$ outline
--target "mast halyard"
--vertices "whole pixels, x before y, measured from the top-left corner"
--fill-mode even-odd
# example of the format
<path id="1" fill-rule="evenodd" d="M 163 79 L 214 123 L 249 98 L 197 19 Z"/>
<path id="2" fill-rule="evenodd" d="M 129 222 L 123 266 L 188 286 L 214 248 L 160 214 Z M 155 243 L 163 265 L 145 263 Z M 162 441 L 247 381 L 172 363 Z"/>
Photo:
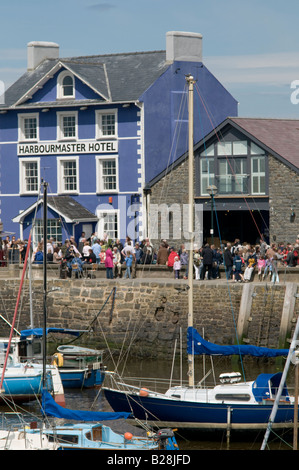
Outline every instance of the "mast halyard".
<path id="1" fill-rule="evenodd" d="M 189 215 L 188 219 L 189 243 L 189 258 L 188 281 L 189 286 L 188 293 L 188 327 L 193 327 L 193 261 L 194 239 L 194 163 L 193 144 L 194 146 L 193 137 L 194 118 L 193 99 L 193 92 L 194 78 L 190 75 L 185 77 L 188 84 L 188 111 L 189 133 L 189 141 L 188 176 L 189 196 L 188 205 Z M 194 387 L 194 354 L 188 354 L 188 372 L 189 386 Z"/>

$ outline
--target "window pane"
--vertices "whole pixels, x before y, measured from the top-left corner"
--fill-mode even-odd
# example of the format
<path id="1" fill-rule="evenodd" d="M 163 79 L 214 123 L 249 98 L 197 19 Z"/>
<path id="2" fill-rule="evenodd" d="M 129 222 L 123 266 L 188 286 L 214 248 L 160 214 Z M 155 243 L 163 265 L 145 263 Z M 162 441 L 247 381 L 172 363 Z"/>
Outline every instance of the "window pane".
<path id="1" fill-rule="evenodd" d="M 258 146 L 252 142 L 251 143 L 251 154 L 256 155 L 263 155 L 265 152 Z"/>
<path id="2" fill-rule="evenodd" d="M 232 153 L 232 143 L 230 142 L 220 142 L 217 144 L 218 154 L 219 155 L 231 155 Z"/>
<path id="3" fill-rule="evenodd" d="M 115 114 L 103 114 L 102 117 L 102 134 L 107 136 L 111 135 L 115 135 Z"/>
<path id="4" fill-rule="evenodd" d="M 66 76 L 63 80 L 62 86 L 63 88 L 63 96 L 73 96 L 73 80 L 71 76 Z"/>
<path id="5" fill-rule="evenodd" d="M 62 117 L 63 121 L 62 123 L 63 125 L 63 136 L 66 137 L 75 137 L 76 135 L 76 120 L 75 116 L 64 116 Z"/>
<path id="6" fill-rule="evenodd" d="M 25 163 L 25 184 L 26 192 L 34 192 L 38 191 L 38 166 L 37 162 L 27 162 L 29 163 Z"/>
<path id="7" fill-rule="evenodd" d="M 207 188 L 209 185 L 213 185 L 215 184 L 214 179 L 214 158 L 202 158 L 200 164 L 201 162 L 201 195 L 205 195 L 209 193 L 207 193 Z"/>
<path id="8" fill-rule="evenodd" d="M 102 162 L 102 171 L 103 185 L 103 189 L 107 191 L 116 190 L 116 161 L 114 160 L 106 160 Z"/>
<path id="9" fill-rule="evenodd" d="M 36 139 L 37 137 L 37 120 L 34 116 L 33 118 L 25 118 L 24 121 L 24 133 L 25 139 Z"/>
<path id="10" fill-rule="evenodd" d="M 76 162 L 74 161 L 68 161 L 63 163 L 63 167 L 64 175 L 63 173 L 64 183 L 64 190 L 67 191 L 76 191 L 77 189 L 77 179 Z"/>
<path id="11" fill-rule="evenodd" d="M 211 145 L 199 155 L 203 156 L 214 156 L 214 144 Z"/>
<path id="12" fill-rule="evenodd" d="M 236 155 L 247 155 L 247 141 L 236 141 L 238 142 L 233 142 L 233 154 Z"/>
<path id="13" fill-rule="evenodd" d="M 108 238 L 115 239 L 117 238 L 118 229 L 117 218 L 117 213 L 104 213 L 102 214 L 103 220 L 103 231 L 107 233 L 108 237 Z"/>

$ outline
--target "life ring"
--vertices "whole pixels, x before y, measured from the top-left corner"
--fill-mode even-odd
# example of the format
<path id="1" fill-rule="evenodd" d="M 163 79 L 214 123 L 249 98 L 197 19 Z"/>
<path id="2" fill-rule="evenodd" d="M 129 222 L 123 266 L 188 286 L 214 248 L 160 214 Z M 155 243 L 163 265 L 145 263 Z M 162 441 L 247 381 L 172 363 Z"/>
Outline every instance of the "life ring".
<path id="1" fill-rule="evenodd" d="M 55 353 L 52 357 L 52 365 L 57 366 L 55 367 L 59 367 L 63 366 L 63 355 L 60 353 Z"/>

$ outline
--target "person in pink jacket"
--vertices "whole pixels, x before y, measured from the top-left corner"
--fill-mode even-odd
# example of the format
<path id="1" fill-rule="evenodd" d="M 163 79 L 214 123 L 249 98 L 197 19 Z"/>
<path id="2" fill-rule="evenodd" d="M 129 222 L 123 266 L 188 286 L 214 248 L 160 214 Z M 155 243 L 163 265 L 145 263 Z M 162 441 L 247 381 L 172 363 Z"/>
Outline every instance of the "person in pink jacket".
<path id="1" fill-rule="evenodd" d="M 105 260 L 106 274 L 106 278 L 109 279 L 113 279 L 113 254 L 111 248 L 111 246 L 109 246 L 106 251 L 105 253 L 106 255 Z"/>

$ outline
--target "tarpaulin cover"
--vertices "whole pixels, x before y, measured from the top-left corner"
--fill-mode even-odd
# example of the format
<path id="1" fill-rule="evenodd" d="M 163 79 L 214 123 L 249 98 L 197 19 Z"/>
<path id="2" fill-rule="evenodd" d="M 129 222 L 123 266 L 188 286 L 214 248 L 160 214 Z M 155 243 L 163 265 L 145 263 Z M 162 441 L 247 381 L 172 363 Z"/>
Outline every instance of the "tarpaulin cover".
<path id="1" fill-rule="evenodd" d="M 64 408 L 57 404 L 53 398 L 50 393 L 44 390 L 42 394 L 42 411 L 44 415 L 50 416 L 72 420 L 83 421 L 102 421 L 120 419 L 127 419 L 131 414 L 127 412 L 101 412 L 78 410 L 72 410 Z"/>
<path id="2" fill-rule="evenodd" d="M 288 349 L 274 349 L 263 347 L 259 347 L 251 345 L 230 345 L 224 346 L 211 343 L 202 338 L 195 328 L 189 327 L 187 331 L 187 350 L 188 354 L 201 355 L 205 354 L 208 355 L 221 355 L 225 356 L 234 355 L 249 355 L 259 357 L 270 357 L 287 356 L 289 351 Z"/>
<path id="3" fill-rule="evenodd" d="M 56 328 L 52 327 L 53 328 L 47 328 L 46 330 L 46 334 L 53 333 L 72 334 L 70 335 L 78 336 L 82 333 L 82 332 L 83 331 L 60 328 Z M 19 333 L 21 333 L 21 340 L 23 340 L 29 336 L 43 337 L 43 328 L 34 328 L 32 329 L 23 330 Z"/>
<path id="4" fill-rule="evenodd" d="M 279 372 L 274 374 L 260 374 L 256 379 L 252 387 L 252 391 L 255 397 L 256 401 L 260 402 L 264 399 L 272 398 L 276 396 L 280 383 L 283 373 Z M 281 395 L 281 399 L 288 401 L 290 401 L 286 384 L 284 384 L 283 389 Z"/>

